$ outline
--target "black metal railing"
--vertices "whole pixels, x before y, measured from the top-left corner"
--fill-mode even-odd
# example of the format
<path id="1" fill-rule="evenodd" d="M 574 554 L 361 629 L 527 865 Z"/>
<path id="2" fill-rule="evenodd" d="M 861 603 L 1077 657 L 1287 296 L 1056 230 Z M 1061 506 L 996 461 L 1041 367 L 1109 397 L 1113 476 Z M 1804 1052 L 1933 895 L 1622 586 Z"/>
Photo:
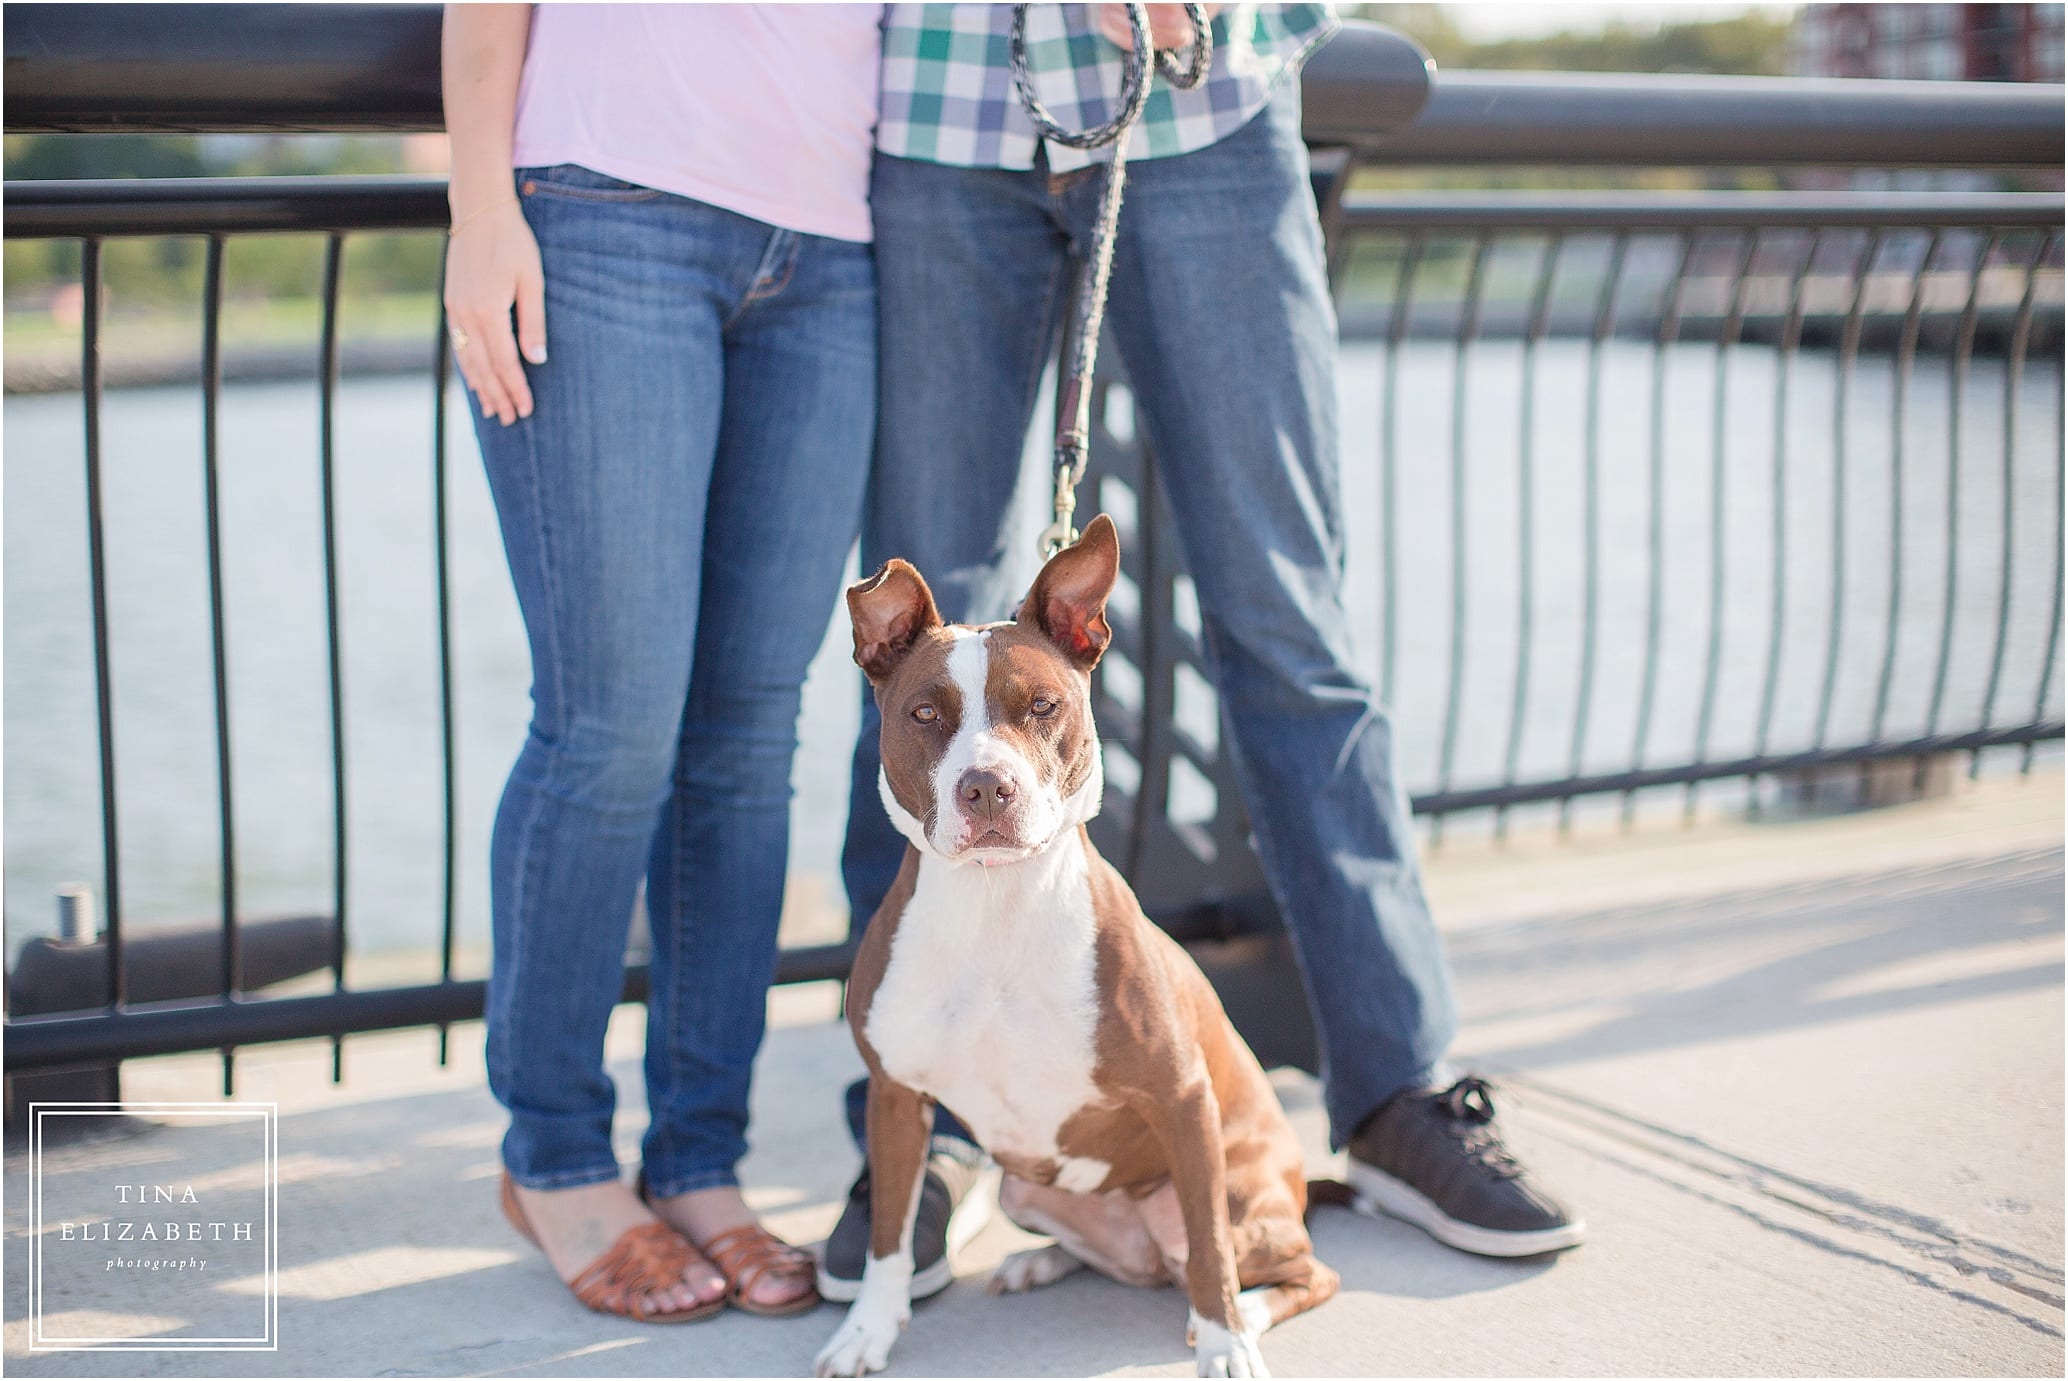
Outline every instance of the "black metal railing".
<path id="1" fill-rule="evenodd" d="M 1729 781 L 1756 808 L 1759 779 L 1815 784 L 1820 769 L 2059 739 L 2061 219 L 2059 192 L 1376 193 L 1359 190 L 1362 163 L 2060 169 L 2062 90 L 1945 84 L 1448 74 L 1434 82 L 1413 46 L 1364 27 L 1322 50 L 1305 81 L 1310 141 L 1355 152 L 1316 164 L 1346 334 L 1344 379 L 1370 386 L 1367 411 L 1344 419 L 1354 615 L 1401 731 L 1406 777 L 1423 815 L 1571 809 L 1595 797 L 1633 811 L 1648 793 Z M 353 234 L 442 228 L 443 183 L 419 177 L 9 184 L 4 234 L 81 244 L 81 396 L 97 726 L 105 983 L 88 1013 L 9 1019 L 9 1074 L 99 1064 L 139 1056 L 478 1018 L 484 983 L 456 975 L 455 624 L 466 621 L 452 583 L 444 323 L 423 338 L 420 370 L 429 390 L 441 803 L 436 982 L 364 989 L 348 985 L 348 771 L 337 474 L 340 277 Z M 220 910 L 220 989 L 184 1004 L 130 1004 L 124 906 L 103 475 L 103 246 L 124 236 L 201 236 L 206 243 L 200 369 Z M 219 445 L 224 250 L 241 236 L 285 232 L 322 237 L 318 418 L 332 871 L 328 992 L 255 1000 L 246 991 L 239 843 L 261 826 L 234 811 Z M 435 6 L 333 7 L 128 6 L 116 25 L 87 5 L 9 15 L 7 125 L 13 130 L 437 128 Z M 1124 379 L 1100 381 L 1092 493 L 1124 523 L 1126 579 L 1096 709 L 1108 744 L 1110 796 L 1096 833 L 1159 919 L 1182 935 L 1223 934 L 1273 925 L 1203 671 L 1197 610 L 1146 445 L 1128 423 Z M 842 942 L 784 952 L 781 981 L 843 977 L 852 947 Z M 1995 440 L 1976 436 L 1978 358 L 2003 377 Z M 1920 369 L 1945 388 L 1946 427 L 1919 420 Z M 1975 560 L 1985 505 L 1996 547 Z M 631 967 L 625 997 L 643 996 L 644 969 Z"/>
<path id="2" fill-rule="evenodd" d="M 1701 783 L 1727 784 L 1748 810 L 1846 787 L 1836 770 L 1966 753 L 1971 774 L 1993 747 L 2019 750 L 2059 737 L 2061 204 L 2056 194 L 1718 194 L 1678 197 L 1352 195 L 1336 221 L 1339 279 L 1369 343 L 1346 342 L 1345 383 L 1370 370 L 1376 445 L 1345 447 L 1376 470 L 1352 519 L 1352 596 L 1366 595 L 1369 666 L 1394 717 L 1404 776 L 1423 819 L 1490 811 L 1498 834 L 1515 811 L 1543 805 L 1562 826 L 1586 797 L 1605 797 L 1626 822 L 1648 795 L 1677 794 L 1691 812 Z M 1175 680 L 1206 681 L 1196 630 L 1172 621 L 1166 584 L 1184 581 L 1159 517 L 1129 571 L 1149 588 L 1120 655 L 1146 664 L 1104 684 L 1099 712 L 1143 763 L 1138 807 L 1124 787 L 1108 810 L 1127 823 L 1131 875 L 1157 912 L 1269 918 L 1231 768 L 1212 733 L 1173 724 Z M 1134 447 L 1114 444 L 1108 464 L 1137 504 L 1150 474 Z M 1172 822 L 1174 763 L 1205 782 L 1204 806 Z M 1985 392 L 1971 378 L 1984 353 L 1995 376 Z M 1553 371 L 1564 418 L 1547 417 Z"/>

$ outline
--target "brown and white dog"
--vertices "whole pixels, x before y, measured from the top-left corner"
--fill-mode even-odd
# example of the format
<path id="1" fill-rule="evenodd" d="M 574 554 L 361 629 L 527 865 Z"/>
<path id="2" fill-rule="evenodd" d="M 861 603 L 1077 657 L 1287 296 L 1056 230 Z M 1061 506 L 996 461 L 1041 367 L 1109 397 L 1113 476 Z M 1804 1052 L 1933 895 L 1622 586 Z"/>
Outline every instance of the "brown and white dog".
<path id="1" fill-rule="evenodd" d="M 1328 1300 L 1339 1277 L 1315 1258 L 1303 1221 L 1308 1196 L 1301 1150 L 1260 1064 L 1235 1032 L 1200 969 L 1144 915 L 1125 881 L 1095 850 L 1084 827 L 1100 808 L 1103 769 L 1089 701 L 1090 674 L 1112 636 L 1103 612 L 1118 575 L 1117 534 L 1102 514 L 1077 543 L 1047 562 L 1014 621 L 975 627 L 943 624 L 921 574 L 897 559 L 848 591 L 857 662 L 870 678 L 882 715 L 882 801 L 911 847 L 857 954 L 848 991 L 849 1022 L 871 1077 L 866 1127 L 872 1179 L 870 1249 L 858 1297 L 815 1363 L 818 1376 L 856 1376 L 882 1368 L 911 1311 L 912 1237 L 935 1100 L 952 1107 L 1004 1169 L 999 1204 L 1014 1221 L 1057 1242 L 1007 1259 L 990 1281 L 993 1292 L 1033 1289 L 1086 1265 L 1127 1284 L 1185 1284 L 1199 1375 L 1267 1376 L 1257 1339 L 1272 1324 Z"/>

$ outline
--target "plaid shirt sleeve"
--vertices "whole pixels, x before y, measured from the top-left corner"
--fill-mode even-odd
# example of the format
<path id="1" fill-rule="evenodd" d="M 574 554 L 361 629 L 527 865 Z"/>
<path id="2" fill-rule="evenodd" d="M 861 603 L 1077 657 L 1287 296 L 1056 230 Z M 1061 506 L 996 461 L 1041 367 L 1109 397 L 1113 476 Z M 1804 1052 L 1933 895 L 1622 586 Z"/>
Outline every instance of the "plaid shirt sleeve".
<path id="1" fill-rule="evenodd" d="M 1039 139 L 1018 97 L 1011 75 L 1009 44 L 1013 5 L 1005 4 L 893 4 L 885 6 L 878 149 L 895 156 L 960 166 L 1031 169 Z M 1128 149 L 1131 160 L 1195 152 L 1239 129 L 1261 110 L 1275 90 L 1338 25 L 1328 4 L 1251 4 L 1231 5 L 1214 19 L 1214 58 L 1208 78 L 1190 92 L 1156 81 Z M 1061 126 L 1081 129 L 1103 124 L 1118 111 L 1122 72 L 1121 51 L 1097 32 L 1092 5 L 1029 5 L 1025 44 L 1037 94 Z M 1047 142 L 1046 166 L 1060 173 L 1104 160 L 1110 150 L 1081 151 Z"/>

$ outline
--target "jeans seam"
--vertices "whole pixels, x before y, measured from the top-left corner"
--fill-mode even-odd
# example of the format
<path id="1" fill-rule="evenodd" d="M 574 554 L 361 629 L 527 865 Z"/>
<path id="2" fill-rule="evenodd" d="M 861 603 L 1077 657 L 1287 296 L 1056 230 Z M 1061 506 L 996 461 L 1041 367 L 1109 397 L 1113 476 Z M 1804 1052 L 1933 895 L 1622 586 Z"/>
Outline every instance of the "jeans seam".
<path id="1" fill-rule="evenodd" d="M 801 243 L 792 232 L 778 231 L 779 235 L 789 236 L 786 242 L 787 252 L 783 255 L 781 277 L 772 284 L 765 284 L 759 280 L 751 286 L 743 305 L 779 295 L 786 290 L 794 274 L 797 260 L 801 251 Z"/>
<path id="2" fill-rule="evenodd" d="M 681 1085 L 682 1073 L 679 1067 L 680 1046 L 672 1037 L 672 1030 L 682 1019 L 684 978 L 687 968 L 674 913 L 683 903 L 687 895 L 686 859 L 688 851 L 683 836 L 686 827 L 685 812 L 680 806 L 682 737 L 678 731 L 675 762 L 670 773 L 669 832 L 671 836 L 668 865 L 671 875 L 670 916 L 657 918 L 649 906 L 649 928 L 656 933 L 660 925 L 671 926 L 670 971 L 668 982 L 668 1007 L 670 1034 L 665 1047 L 668 1089 L 672 1099 Z M 674 1142 L 676 1129 L 671 1118 L 663 1124 L 664 1139 Z M 693 689 L 695 672 L 692 661 L 691 684 Z M 671 1194 L 686 1191 L 670 1189 Z"/>
<path id="3" fill-rule="evenodd" d="M 543 622 L 548 654 L 556 679 L 554 688 L 555 702 L 563 707 L 567 704 L 564 685 L 558 681 L 565 669 L 560 646 L 555 585 L 540 477 L 541 470 L 535 430 L 527 423 L 522 437 L 533 504 L 533 539 L 538 553 L 540 582 L 543 599 Z M 522 902 L 531 888 L 527 887 L 534 851 L 532 844 L 542 806 L 535 806 L 526 818 L 524 831 L 520 836 L 517 903 Z M 525 911 L 519 903 L 513 909 L 521 924 Z"/>
<path id="4" fill-rule="evenodd" d="M 521 1188 L 536 1190 L 558 1189 L 610 1182 L 621 1178 L 621 1169 L 613 1159 L 609 1170 L 569 1171 L 540 1176 L 522 1177 L 511 1171 L 511 1179 Z"/>
<path id="5" fill-rule="evenodd" d="M 746 291 L 735 308 L 721 324 L 721 330 L 728 331 L 741 320 L 756 302 L 777 296 L 787 287 L 793 274 L 801 239 L 787 229 L 775 228 L 754 269 Z M 783 270 L 780 280 L 772 286 L 764 286 L 763 279 L 771 255 L 778 253 L 778 246 L 787 247 L 787 253 L 783 255 Z"/>
<path id="6" fill-rule="evenodd" d="M 537 439 L 534 428 L 526 422 L 519 439 L 523 448 L 533 511 L 532 534 L 539 557 L 540 586 L 543 599 L 542 621 L 549 659 L 556 676 L 554 691 L 557 704 L 566 705 L 565 686 L 556 679 L 565 672 L 560 649 L 550 546 L 542 500 Z M 513 870 L 512 923 L 516 930 L 511 948 L 512 962 L 507 984 L 511 999 L 505 1020 L 513 1019 L 524 1004 L 516 996 L 525 972 L 524 953 L 528 941 L 525 905 L 530 894 L 536 891 L 532 876 L 539 853 L 534 844 L 547 793 L 535 790 L 531 794 L 533 802 L 522 823 L 516 845 L 517 865 Z M 539 1179 L 539 1183 L 528 1187 L 599 1182 L 602 1176 L 594 1170 L 567 1172 Z M 612 1156 L 612 1174 L 616 1174 L 616 1160 Z"/>
<path id="7" fill-rule="evenodd" d="M 658 200 L 668 194 L 659 189 L 634 185 L 623 188 L 584 188 L 561 183 L 541 175 L 542 169 L 520 180 L 520 189 L 528 196 L 543 194 L 601 204 L 639 205 Z"/>
<path id="8" fill-rule="evenodd" d="M 669 1198 L 703 1189 L 722 1187 L 736 1187 L 738 1183 L 736 1172 L 730 1168 L 701 1171 L 662 1182 L 657 1182 L 649 1178 L 646 1187 L 649 1198 Z"/>

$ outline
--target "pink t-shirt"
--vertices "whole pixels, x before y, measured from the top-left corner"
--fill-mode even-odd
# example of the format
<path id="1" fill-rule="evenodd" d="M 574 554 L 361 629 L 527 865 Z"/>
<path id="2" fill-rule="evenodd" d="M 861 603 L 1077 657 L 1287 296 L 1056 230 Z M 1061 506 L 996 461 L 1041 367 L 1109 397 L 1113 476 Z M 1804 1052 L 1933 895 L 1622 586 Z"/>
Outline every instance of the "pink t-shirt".
<path id="1" fill-rule="evenodd" d="M 867 195 L 878 99 L 881 6 L 877 4 L 686 4 L 550 3 L 537 6 L 518 97 L 512 161 L 519 167 L 569 164 L 702 201 L 794 231 L 866 243 L 873 237 Z"/>

